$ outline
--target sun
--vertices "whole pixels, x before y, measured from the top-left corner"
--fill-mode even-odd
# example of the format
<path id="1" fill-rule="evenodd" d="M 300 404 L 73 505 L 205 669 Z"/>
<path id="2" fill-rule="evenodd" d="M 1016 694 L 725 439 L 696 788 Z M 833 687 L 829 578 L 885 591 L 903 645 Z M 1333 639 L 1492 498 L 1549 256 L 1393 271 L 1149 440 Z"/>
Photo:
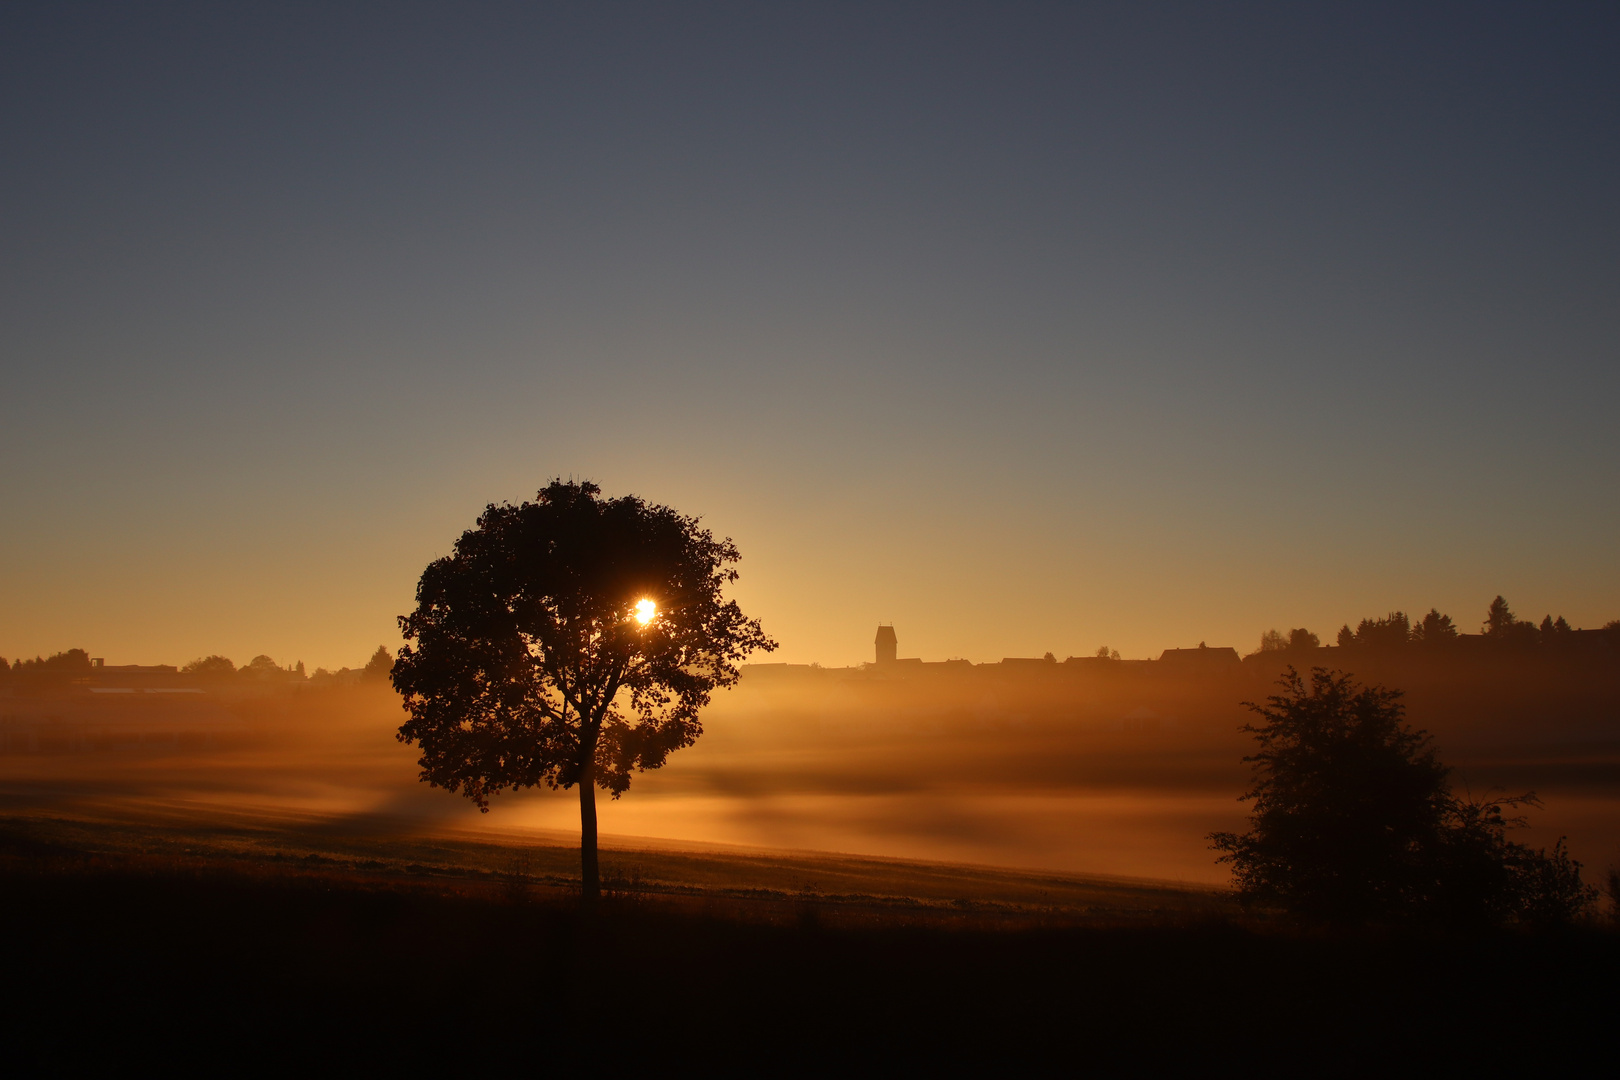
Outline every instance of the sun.
<path id="1" fill-rule="evenodd" d="M 635 606 L 634 617 L 643 627 L 652 620 L 656 613 L 656 603 L 650 599 L 640 599 Z"/>

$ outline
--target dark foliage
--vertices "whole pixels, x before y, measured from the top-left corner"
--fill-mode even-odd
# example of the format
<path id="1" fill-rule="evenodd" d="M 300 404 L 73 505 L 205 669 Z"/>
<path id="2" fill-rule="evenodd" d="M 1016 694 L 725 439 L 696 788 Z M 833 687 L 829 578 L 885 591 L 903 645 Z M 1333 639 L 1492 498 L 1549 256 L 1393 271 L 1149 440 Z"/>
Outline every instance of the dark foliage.
<path id="1" fill-rule="evenodd" d="M 47 657 L 19 658 L 7 666 L 0 666 L 0 683 L 13 692 L 27 696 L 43 694 L 52 695 L 70 691 L 72 687 L 88 683 L 94 669 L 88 652 L 84 649 L 74 648 Z"/>
<path id="2" fill-rule="evenodd" d="M 1274 629 L 1264 632 L 1261 637 L 1259 652 L 1263 653 L 1293 651 L 1306 651 L 1320 647 L 1319 636 L 1305 628 L 1294 628 L 1286 634 Z"/>
<path id="3" fill-rule="evenodd" d="M 1414 621 L 1401 611 L 1394 611 L 1381 618 L 1363 618 L 1353 631 L 1347 623 L 1337 634 L 1337 644 L 1341 647 L 1368 647 L 1386 650 L 1399 649 L 1408 645 L 1435 646 L 1456 646 L 1461 636 L 1451 617 L 1432 608 L 1420 620 Z M 1523 649 L 1541 646 L 1555 650 L 1566 650 L 1579 636 L 1563 616 L 1545 615 L 1540 624 L 1516 618 L 1504 597 L 1498 595 L 1490 604 L 1482 624 L 1481 637 L 1495 645 Z M 1262 650 L 1267 651 L 1284 647 L 1274 630 L 1263 639 Z"/>
<path id="4" fill-rule="evenodd" d="M 213 681 L 228 679 L 236 674 L 235 664 L 228 658 L 217 653 L 207 656 L 198 658 L 186 664 L 180 669 L 183 674 L 195 676 L 201 679 Z"/>
<path id="5" fill-rule="evenodd" d="M 1411 637 L 1413 642 L 1426 645 L 1435 645 L 1456 641 L 1459 635 L 1451 617 L 1443 614 L 1433 607 L 1419 622 L 1412 624 Z"/>
<path id="6" fill-rule="evenodd" d="M 1507 840 L 1506 829 L 1522 822 L 1504 816 L 1504 809 L 1536 804 L 1533 795 L 1479 802 L 1455 795 L 1425 733 L 1405 725 L 1399 691 L 1359 686 L 1351 676 L 1313 668 L 1309 684 L 1291 667 L 1279 682 L 1285 690 L 1262 705 L 1248 704 L 1265 722 L 1245 727 L 1259 742 L 1259 752 L 1244 759 L 1254 766 L 1254 787 L 1242 797 L 1254 803 L 1249 832 L 1211 834 L 1212 845 L 1233 868 L 1235 883 L 1246 902 L 1280 906 L 1305 917 L 1336 923 L 1496 925 L 1512 922 L 1553 924 L 1571 921 L 1594 897 L 1560 842 L 1550 854 Z"/>
<path id="7" fill-rule="evenodd" d="M 387 680 L 392 669 L 394 659 L 385 646 L 379 645 L 377 649 L 368 660 L 362 670 L 362 678 L 371 681 L 383 681 Z"/>
<path id="8" fill-rule="evenodd" d="M 702 733 L 699 714 L 715 689 L 735 684 L 739 659 L 776 645 L 721 592 L 735 578 L 739 552 L 730 540 L 717 540 L 693 519 L 634 497 L 604 500 L 595 484 L 554 481 L 531 504 L 489 506 L 474 529 L 462 534 L 452 555 L 429 564 L 418 586 L 416 611 L 399 619 L 406 642 L 391 670 L 410 715 L 398 738 L 421 747 L 422 780 L 468 796 L 484 810 L 499 791 L 537 786 L 580 787 L 587 895 L 594 892 L 594 786 L 618 796 L 629 787 L 632 771 L 656 768 Z M 655 601 L 657 615 L 643 624 L 634 615 L 641 601 Z"/>
<path id="9" fill-rule="evenodd" d="M 32 660 L 19 659 L 13 669 L 19 673 L 31 672 L 48 675 L 60 675 L 66 677 L 78 677 L 89 674 L 92 669 L 91 659 L 87 651 L 79 648 L 72 648 L 45 658 L 36 657 Z"/>
<path id="10" fill-rule="evenodd" d="M 25 686 L 36 688 L 54 686 L 63 686 L 86 679 L 93 670 L 90 656 L 85 649 L 74 648 L 45 657 L 36 656 L 33 660 L 19 658 L 11 665 L 7 675 Z"/>
<path id="11" fill-rule="evenodd" d="M 1408 618 L 1403 611 L 1395 611 L 1380 619 L 1362 619 L 1358 625 L 1354 638 L 1356 644 L 1379 648 L 1398 648 L 1407 644 L 1411 637 L 1411 626 Z"/>
<path id="12" fill-rule="evenodd" d="M 1521 625 L 1503 596 L 1498 594 L 1489 605 L 1482 629 L 1485 636 L 1498 640 L 1509 639 Z"/>

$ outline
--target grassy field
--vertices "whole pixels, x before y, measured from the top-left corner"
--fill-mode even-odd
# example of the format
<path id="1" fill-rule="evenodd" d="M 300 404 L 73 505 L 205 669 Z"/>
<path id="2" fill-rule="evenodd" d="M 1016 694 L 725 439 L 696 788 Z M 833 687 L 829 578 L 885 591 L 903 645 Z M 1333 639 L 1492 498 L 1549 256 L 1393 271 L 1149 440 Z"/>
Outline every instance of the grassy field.
<path id="1" fill-rule="evenodd" d="M 0 922 L 10 937 L 6 971 L 12 999 L 2 1018 L 9 1056 L 27 1073 L 135 1065 L 256 1071 L 337 1067 L 421 1071 L 690 1068 L 723 1073 L 857 1073 L 978 1069 L 1147 1074 L 1178 1067 L 1272 1075 L 1361 1075 L 1371 1069 L 1553 1068 L 1607 1044 L 1615 1005 L 1616 935 L 1596 927 L 1552 938 L 1509 934 L 1467 939 L 1325 936 L 1238 913 L 1219 890 L 826 855 L 614 844 L 605 859 L 611 892 L 599 912 L 582 915 L 572 890 L 575 850 L 564 846 L 408 834 L 384 820 L 274 819 L 245 816 L 43 814 L 13 808 L 0 819 Z"/>
<path id="2" fill-rule="evenodd" d="M 533 834 L 513 834 L 500 840 L 411 830 L 406 823 L 381 818 L 270 815 L 210 808 L 204 816 L 193 806 L 94 809 L 81 803 L 72 814 L 22 811 L 0 816 L 0 856 L 18 870 L 83 873 L 123 871 L 320 879 L 354 888 L 407 888 L 481 899 L 558 899 L 578 894 L 578 841 L 536 842 Z M 773 921 L 814 917 L 840 923 L 871 922 L 1124 924 L 1232 917 L 1236 912 L 1225 890 L 1162 882 L 1055 874 L 810 852 L 768 852 L 724 847 L 609 840 L 601 852 L 604 888 L 621 899 L 691 910 L 724 908 L 734 917 Z"/>

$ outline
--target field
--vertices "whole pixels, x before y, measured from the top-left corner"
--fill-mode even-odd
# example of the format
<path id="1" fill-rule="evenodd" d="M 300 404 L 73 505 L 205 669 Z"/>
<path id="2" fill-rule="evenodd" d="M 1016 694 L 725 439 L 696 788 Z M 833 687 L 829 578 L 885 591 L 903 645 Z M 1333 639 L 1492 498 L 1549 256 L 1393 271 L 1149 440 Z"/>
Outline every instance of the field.
<path id="1" fill-rule="evenodd" d="M 1372 1070 L 1551 1068 L 1605 1043 L 1615 1009 L 1620 939 L 1604 920 L 1560 936 L 1328 936 L 1234 905 L 1204 835 L 1243 823 L 1242 700 L 1265 693 L 1269 676 L 1207 685 L 1154 682 L 895 684 L 809 675 L 749 681 L 714 708 L 704 738 L 603 807 L 605 903 L 587 918 L 577 902 L 577 803 L 569 792 L 501 796 L 488 814 L 417 781 L 413 749 L 398 744 L 399 700 L 379 689 L 224 698 L 230 730 L 188 741 L 158 728 L 132 742 L 0 755 L 0 922 L 8 936 L 4 1038 L 37 1073 L 112 1067 L 467 1070 L 698 1068 L 708 1072 L 861 1073 L 979 1068 L 1151 1074 L 1173 1069 L 1360 1076 Z M 1539 790 L 1546 802 L 1522 837 L 1544 845 L 1564 834 L 1597 881 L 1620 852 L 1620 791 L 1610 683 L 1563 698 L 1541 683 L 1489 685 L 1391 671 L 1471 789 Z"/>
<path id="2" fill-rule="evenodd" d="M 964 1065 L 1144 1073 L 1176 1065 L 1277 1074 L 1359 1075 L 1370 1068 L 1520 1064 L 1546 1068 L 1596 1045 L 1614 1013 L 1617 937 L 1598 926 L 1553 939 L 1514 935 L 1467 939 L 1331 938 L 1237 911 L 1218 889 L 916 862 L 718 848 L 614 847 L 604 855 L 610 894 L 597 914 L 582 916 L 571 881 L 577 852 L 558 843 L 416 835 L 400 822 L 179 813 L 48 813 L 12 805 L 0 820 L 1 922 L 9 931 L 7 1043 L 36 1072 L 148 1063 L 174 1067 L 488 1069 L 695 1067 L 724 1072 L 869 1072 Z"/>
<path id="3" fill-rule="evenodd" d="M 795 676 L 750 673 L 705 714 L 705 734 L 658 770 L 637 775 L 625 799 L 600 801 L 604 835 L 661 837 L 689 850 L 710 843 L 769 851 L 806 850 L 1087 875 L 1108 874 L 1218 885 L 1227 879 L 1204 840 L 1210 831 L 1243 828 L 1251 739 L 1238 729 L 1250 716 L 1239 703 L 1275 691 L 1274 672 L 1245 665 L 1229 679 L 1180 680 L 1126 672 L 1015 678 L 980 670 L 959 678 L 887 682 L 849 673 L 808 672 Z M 222 731 L 198 745 L 167 737 L 91 750 L 0 754 L 0 800 L 71 815 L 104 811 L 351 819 L 358 830 L 377 820 L 407 821 L 413 832 L 490 838 L 577 835 L 579 807 L 572 792 L 530 791 L 500 796 L 483 816 L 465 800 L 418 782 L 417 752 L 393 738 L 403 717 L 398 698 L 380 687 L 199 697 L 198 707 L 217 699 Z M 1543 800 L 1518 840 L 1547 847 L 1566 836 L 1572 853 L 1598 874 L 1620 861 L 1620 684 L 1612 670 L 1403 668 L 1387 661 L 1362 673 L 1371 680 L 1410 690 L 1411 721 L 1430 730 L 1456 784 L 1475 792 L 1536 790 Z M 76 720 L 65 701 L 37 703 L 39 712 Z M 0 714 L 23 711 L 26 701 L 0 698 Z M 96 701 L 104 713 L 128 702 Z M 80 724 L 107 722 L 87 713 Z"/>

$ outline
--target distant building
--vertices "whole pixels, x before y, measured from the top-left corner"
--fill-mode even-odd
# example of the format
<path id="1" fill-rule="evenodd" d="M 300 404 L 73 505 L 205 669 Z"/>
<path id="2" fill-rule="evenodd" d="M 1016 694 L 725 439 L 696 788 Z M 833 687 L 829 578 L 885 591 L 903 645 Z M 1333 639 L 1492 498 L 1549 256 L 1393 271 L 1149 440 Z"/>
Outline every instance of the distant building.
<path id="1" fill-rule="evenodd" d="M 879 624 L 876 631 L 875 644 L 876 663 L 880 665 L 896 663 L 897 659 L 897 636 L 892 625 Z"/>
<path id="2" fill-rule="evenodd" d="M 1196 648 L 1176 648 L 1164 650 L 1160 657 L 1160 662 L 1174 664 L 1180 666 L 1206 668 L 1219 668 L 1241 663 L 1241 658 L 1234 647 L 1210 647 L 1202 643 Z"/>
<path id="3" fill-rule="evenodd" d="M 181 675 L 174 665 L 108 665 L 100 658 L 93 658 L 91 671 L 85 682 L 92 687 L 130 687 L 141 689 L 189 685 L 189 679 Z"/>
<path id="4" fill-rule="evenodd" d="M 1038 658 L 1016 657 L 1005 657 L 1001 659 L 1000 665 L 1003 669 L 1010 670 L 1016 669 L 1025 670 L 1044 670 L 1050 667 L 1055 669 L 1056 659 L 1049 653 L 1044 657 Z"/>

